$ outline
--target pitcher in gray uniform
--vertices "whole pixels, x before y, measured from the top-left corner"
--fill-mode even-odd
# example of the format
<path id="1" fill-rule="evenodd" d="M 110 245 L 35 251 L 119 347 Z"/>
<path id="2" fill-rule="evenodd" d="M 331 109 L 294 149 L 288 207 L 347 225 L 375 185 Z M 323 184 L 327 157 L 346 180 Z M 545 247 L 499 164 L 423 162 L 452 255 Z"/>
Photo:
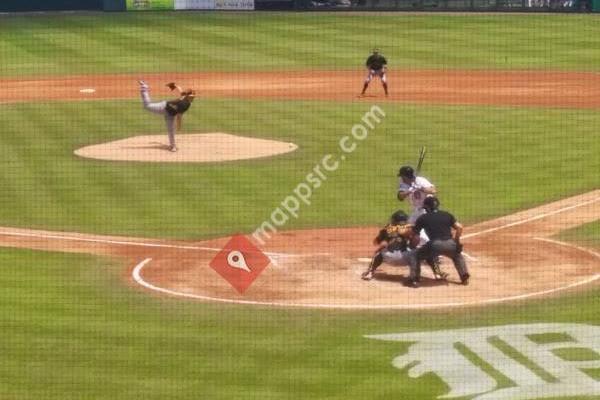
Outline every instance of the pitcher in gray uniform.
<path id="1" fill-rule="evenodd" d="M 173 82 L 166 85 L 172 90 L 177 90 L 180 95 L 178 99 L 168 101 L 152 102 L 149 93 L 149 86 L 143 81 L 139 81 L 142 101 L 145 109 L 153 113 L 159 114 L 164 116 L 167 128 L 169 141 L 169 149 L 172 153 L 177 151 L 175 140 L 175 132 L 181 129 L 182 116 L 190 107 L 195 97 L 195 91 L 192 89 L 183 90 Z"/>

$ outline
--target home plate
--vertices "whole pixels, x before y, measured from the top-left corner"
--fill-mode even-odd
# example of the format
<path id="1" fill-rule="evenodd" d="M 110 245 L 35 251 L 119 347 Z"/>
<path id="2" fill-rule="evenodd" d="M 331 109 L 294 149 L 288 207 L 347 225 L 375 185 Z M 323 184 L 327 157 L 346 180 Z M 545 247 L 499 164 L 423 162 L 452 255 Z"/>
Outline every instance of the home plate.
<path id="1" fill-rule="evenodd" d="M 95 93 L 96 91 L 95 89 L 91 88 L 87 88 L 79 90 L 80 93 L 88 94 Z"/>
<path id="2" fill-rule="evenodd" d="M 371 261 L 371 259 L 369 258 L 357 258 L 357 261 L 362 262 L 370 263 Z"/>

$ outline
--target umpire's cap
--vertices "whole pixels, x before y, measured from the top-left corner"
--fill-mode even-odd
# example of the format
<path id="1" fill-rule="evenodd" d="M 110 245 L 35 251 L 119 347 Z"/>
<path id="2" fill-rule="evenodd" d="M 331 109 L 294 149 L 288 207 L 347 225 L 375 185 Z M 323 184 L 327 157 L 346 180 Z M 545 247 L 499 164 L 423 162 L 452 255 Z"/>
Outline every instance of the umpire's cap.
<path id="1" fill-rule="evenodd" d="M 440 203 L 437 197 L 433 196 L 428 196 L 424 199 L 423 204 L 423 208 L 428 212 L 432 212 L 438 210 Z"/>
<path id="2" fill-rule="evenodd" d="M 398 174 L 399 177 L 404 177 L 409 179 L 413 179 L 415 176 L 414 169 L 410 166 L 406 165 L 408 166 L 402 166 L 399 171 Z"/>

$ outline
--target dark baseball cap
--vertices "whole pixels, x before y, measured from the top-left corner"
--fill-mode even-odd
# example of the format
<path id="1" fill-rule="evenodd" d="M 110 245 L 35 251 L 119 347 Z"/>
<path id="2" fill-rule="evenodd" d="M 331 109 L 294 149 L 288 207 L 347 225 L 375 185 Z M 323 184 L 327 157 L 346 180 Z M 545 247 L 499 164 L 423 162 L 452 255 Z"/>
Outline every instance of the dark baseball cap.
<path id="1" fill-rule="evenodd" d="M 400 168 L 397 176 L 401 177 L 412 178 L 414 177 L 414 169 L 410 166 L 406 165 L 408 166 L 403 166 Z"/>

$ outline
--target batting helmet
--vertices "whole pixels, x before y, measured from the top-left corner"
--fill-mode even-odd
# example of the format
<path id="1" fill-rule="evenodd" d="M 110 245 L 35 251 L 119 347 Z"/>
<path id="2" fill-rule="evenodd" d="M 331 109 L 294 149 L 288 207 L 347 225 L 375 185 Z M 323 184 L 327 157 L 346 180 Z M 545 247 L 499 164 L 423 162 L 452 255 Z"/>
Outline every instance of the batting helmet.
<path id="1" fill-rule="evenodd" d="M 408 215 L 402 210 L 398 210 L 391 215 L 390 220 L 392 224 L 402 224 L 407 222 L 408 220 Z"/>
<path id="2" fill-rule="evenodd" d="M 428 212 L 432 212 L 438 210 L 440 203 L 437 197 L 433 196 L 429 196 L 424 199 L 423 204 L 423 208 Z"/>
<path id="3" fill-rule="evenodd" d="M 406 165 L 408 166 L 402 166 L 399 171 L 398 174 L 399 177 L 403 177 L 409 179 L 413 179 L 415 176 L 414 169 L 410 166 Z"/>

